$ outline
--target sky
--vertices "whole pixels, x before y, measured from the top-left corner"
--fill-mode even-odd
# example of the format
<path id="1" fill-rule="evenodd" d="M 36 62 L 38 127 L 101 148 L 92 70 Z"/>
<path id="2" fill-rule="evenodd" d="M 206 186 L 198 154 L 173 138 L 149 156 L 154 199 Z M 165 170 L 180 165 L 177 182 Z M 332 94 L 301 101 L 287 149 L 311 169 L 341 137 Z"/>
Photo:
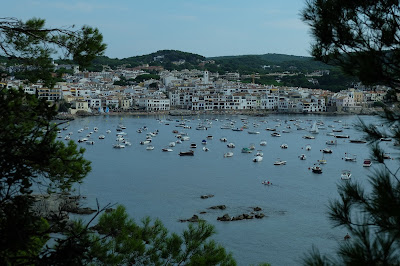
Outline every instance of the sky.
<path id="1" fill-rule="evenodd" d="M 0 12 L 0 18 L 9 17 L 14 17 L 25 21 L 33 17 L 45 19 L 47 27 L 62 27 L 87 25 L 98 28 L 103 35 L 104 41 L 107 45 L 105 55 L 111 58 L 125 58 L 133 56 L 143 55 L 166 49 L 194 53 L 207 57 L 274 53 L 303 56 L 309 56 L 310 46 L 312 40 L 308 26 L 300 20 L 300 11 L 305 7 L 305 0 L 177 0 L 88 0 L 82 1 L 70 0 L 66 1 L 50 0 L 13 0 L 2 2 Z"/>

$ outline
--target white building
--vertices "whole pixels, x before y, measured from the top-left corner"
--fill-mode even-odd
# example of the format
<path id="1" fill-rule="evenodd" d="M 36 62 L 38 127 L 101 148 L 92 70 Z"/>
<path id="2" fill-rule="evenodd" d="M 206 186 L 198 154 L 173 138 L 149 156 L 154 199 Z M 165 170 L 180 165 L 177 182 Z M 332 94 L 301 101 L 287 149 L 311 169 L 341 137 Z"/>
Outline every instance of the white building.
<path id="1" fill-rule="evenodd" d="M 142 108 L 147 111 L 169 111 L 170 109 L 170 101 L 169 99 L 165 99 L 145 98 L 141 98 L 138 100 L 138 104 L 140 108 Z"/>

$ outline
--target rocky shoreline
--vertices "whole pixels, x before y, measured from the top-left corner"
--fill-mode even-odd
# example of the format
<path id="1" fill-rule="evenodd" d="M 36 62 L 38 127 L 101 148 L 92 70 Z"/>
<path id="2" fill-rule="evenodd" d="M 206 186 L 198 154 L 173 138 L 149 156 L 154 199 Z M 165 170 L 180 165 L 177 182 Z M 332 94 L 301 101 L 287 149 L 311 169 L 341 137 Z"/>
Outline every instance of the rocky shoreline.
<path id="1" fill-rule="evenodd" d="M 56 193 L 52 194 L 35 194 L 30 196 L 33 200 L 32 211 L 37 215 L 44 218 L 50 222 L 50 224 L 56 224 L 56 222 L 70 222 L 69 218 L 69 214 L 75 214 L 86 215 L 95 213 L 99 210 L 92 209 L 81 205 L 81 200 L 87 198 L 84 196 L 76 195 L 72 195 L 68 193 Z M 54 231 L 58 231 L 55 228 Z"/>
<path id="2" fill-rule="evenodd" d="M 314 112 L 310 113 L 294 112 L 282 112 L 267 110 L 226 110 L 204 111 L 183 110 L 181 109 L 176 110 L 151 112 L 141 111 L 123 111 L 119 112 L 99 113 L 95 113 L 83 112 L 74 115 L 66 113 L 59 113 L 56 118 L 58 120 L 72 120 L 77 117 L 96 116 L 108 116 L 106 115 L 115 116 L 167 116 L 165 115 L 174 116 L 181 116 L 179 117 L 187 116 L 210 115 L 235 115 L 254 116 L 258 116 L 262 117 L 272 115 L 270 114 L 295 115 L 308 115 L 306 114 L 319 115 L 331 116 L 342 115 L 375 115 L 378 113 L 384 111 L 380 108 L 370 108 L 366 109 L 362 109 L 357 112 L 338 111 L 332 112 Z"/>

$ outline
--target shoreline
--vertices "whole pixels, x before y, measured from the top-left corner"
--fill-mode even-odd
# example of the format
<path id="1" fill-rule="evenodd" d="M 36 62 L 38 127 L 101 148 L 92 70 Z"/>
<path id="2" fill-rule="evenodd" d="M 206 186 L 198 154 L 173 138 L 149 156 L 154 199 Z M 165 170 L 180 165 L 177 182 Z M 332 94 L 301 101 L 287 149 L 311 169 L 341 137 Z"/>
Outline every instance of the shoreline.
<path id="1" fill-rule="evenodd" d="M 300 112 L 281 112 L 266 110 L 232 110 L 210 111 L 177 110 L 159 111 L 153 111 L 149 112 L 141 111 L 123 111 L 119 112 L 99 113 L 92 113 L 86 112 L 82 114 L 59 113 L 55 119 L 62 120 L 67 120 L 74 119 L 78 117 L 99 116 L 108 116 L 106 115 L 115 116 L 171 116 L 187 116 L 210 115 L 242 115 L 260 117 L 266 117 L 270 115 L 321 115 L 326 116 L 349 115 L 375 115 L 382 110 L 371 109 L 367 109 L 360 112 L 343 112 L 345 111 L 337 112 L 339 111 L 331 112 L 314 112 L 310 113 Z"/>

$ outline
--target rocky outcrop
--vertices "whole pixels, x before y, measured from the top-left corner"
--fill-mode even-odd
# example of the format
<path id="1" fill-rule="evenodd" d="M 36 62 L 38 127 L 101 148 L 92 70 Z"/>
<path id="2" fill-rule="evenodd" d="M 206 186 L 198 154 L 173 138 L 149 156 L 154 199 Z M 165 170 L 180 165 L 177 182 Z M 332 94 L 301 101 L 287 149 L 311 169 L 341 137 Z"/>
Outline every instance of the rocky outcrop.
<path id="1" fill-rule="evenodd" d="M 217 218 L 217 220 L 222 221 L 230 221 L 233 219 L 228 215 L 230 214 L 225 214 L 222 216 Z"/>
<path id="2" fill-rule="evenodd" d="M 217 218 L 217 220 L 222 221 L 235 221 L 248 220 L 256 218 L 256 219 L 260 219 L 266 216 L 262 213 L 258 213 L 253 215 L 254 214 L 244 214 L 246 213 L 231 217 L 230 218 L 229 214 L 225 214 L 222 216 Z"/>
<path id="3" fill-rule="evenodd" d="M 90 214 L 96 212 L 97 210 L 85 207 L 81 207 L 80 200 L 85 197 L 77 196 L 73 196 L 64 192 L 63 194 L 50 194 L 32 195 L 33 201 L 32 211 L 38 215 L 45 218 L 50 221 L 68 220 L 69 216 L 68 213 L 83 214 Z"/>
<path id="4" fill-rule="evenodd" d="M 225 210 L 226 208 L 226 206 L 224 205 L 218 205 L 210 207 L 207 209 L 214 209 Z"/>
<path id="5" fill-rule="evenodd" d="M 217 220 L 222 221 L 237 221 L 254 219 L 261 219 L 265 217 L 265 214 L 261 213 L 262 209 L 259 207 L 251 207 L 252 210 L 254 210 L 250 213 L 246 213 L 240 214 L 236 216 L 231 217 L 229 214 L 225 214 L 222 216 L 217 218 Z M 217 205 L 219 206 L 210 207 L 210 209 L 221 209 L 218 207 L 222 206 L 226 206 L 224 205 Z"/>
<path id="6" fill-rule="evenodd" d="M 183 222 L 198 222 L 202 220 L 196 215 L 193 215 L 191 218 L 187 219 L 181 219 L 178 221 Z"/>

